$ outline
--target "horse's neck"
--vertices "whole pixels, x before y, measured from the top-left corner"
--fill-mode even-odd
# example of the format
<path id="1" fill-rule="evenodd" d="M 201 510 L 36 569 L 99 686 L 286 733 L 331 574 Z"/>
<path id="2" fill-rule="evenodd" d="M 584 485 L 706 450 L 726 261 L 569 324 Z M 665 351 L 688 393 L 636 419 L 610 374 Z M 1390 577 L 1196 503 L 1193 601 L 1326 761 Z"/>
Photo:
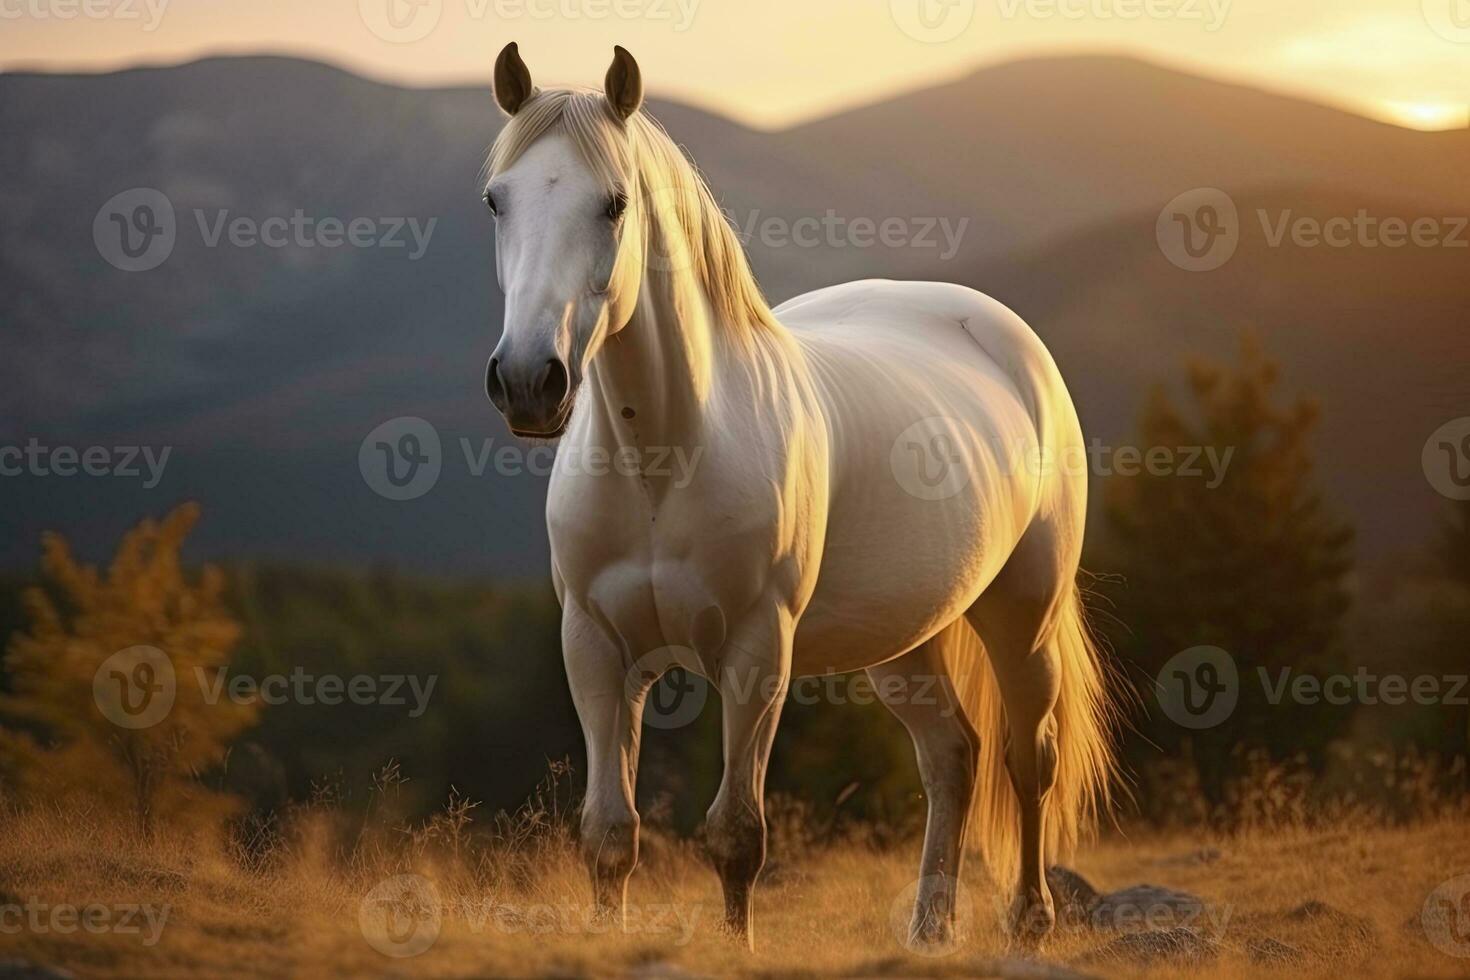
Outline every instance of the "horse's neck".
<path id="1" fill-rule="evenodd" d="M 596 423 L 598 440 L 614 448 L 634 438 L 641 448 L 689 446 L 703 443 L 712 392 L 728 350 L 720 341 L 712 314 L 701 288 L 689 275 L 651 274 L 645 278 L 635 310 L 628 324 L 605 344 L 589 371 L 589 380 L 600 403 Z"/>

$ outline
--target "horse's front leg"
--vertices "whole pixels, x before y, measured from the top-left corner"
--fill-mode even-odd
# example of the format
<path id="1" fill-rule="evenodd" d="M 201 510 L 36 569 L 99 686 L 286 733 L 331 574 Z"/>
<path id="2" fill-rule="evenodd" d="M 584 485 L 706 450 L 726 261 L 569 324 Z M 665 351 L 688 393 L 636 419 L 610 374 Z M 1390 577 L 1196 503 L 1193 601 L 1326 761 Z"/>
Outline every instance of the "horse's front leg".
<path id="1" fill-rule="evenodd" d="M 644 698 L 647 686 L 632 682 L 619 645 L 604 628 L 569 600 L 563 616 L 562 640 L 569 685 L 584 734 L 588 766 L 587 786 L 581 819 L 581 850 L 589 871 L 598 914 L 623 924 L 627 880 L 637 862 L 639 820 L 634 800 Z"/>
<path id="2" fill-rule="evenodd" d="M 721 880 L 725 902 L 725 928 L 754 948 L 752 922 L 754 885 L 766 856 L 766 828 L 764 812 L 764 784 L 768 760 L 790 679 L 791 647 L 794 623 L 788 611 L 774 605 L 755 613 L 735 630 L 723 649 L 716 676 L 722 699 L 724 774 L 718 793 L 707 815 L 707 847 Z"/>

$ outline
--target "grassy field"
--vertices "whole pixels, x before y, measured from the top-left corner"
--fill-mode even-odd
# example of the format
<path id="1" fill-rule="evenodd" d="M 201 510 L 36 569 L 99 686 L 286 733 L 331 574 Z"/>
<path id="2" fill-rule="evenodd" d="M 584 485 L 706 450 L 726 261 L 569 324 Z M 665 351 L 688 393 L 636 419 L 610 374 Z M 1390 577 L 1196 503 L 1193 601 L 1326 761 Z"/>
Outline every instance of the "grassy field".
<path id="1" fill-rule="evenodd" d="M 1193 892 L 1208 903 L 1204 913 L 1151 924 L 1174 929 L 1140 938 L 1066 919 L 1040 951 L 1011 948 L 999 924 L 997 896 L 975 862 L 961 907 L 965 936 L 943 955 L 918 955 L 902 946 L 919 842 L 882 845 L 856 840 L 814 848 L 780 827 L 758 897 L 757 953 L 746 953 L 720 933 L 718 885 L 693 844 L 646 830 L 643 860 L 631 884 L 628 932 L 614 934 L 588 914 L 584 872 L 561 822 L 536 813 L 477 830 L 462 807 L 413 832 L 343 827 L 310 814 L 244 848 L 196 837 L 162 834 L 147 844 L 104 813 L 41 808 L 8 813 L 0 846 L 0 961 L 67 971 L 78 976 L 627 976 L 668 978 L 734 974 L 774 976 L 1320 976 L 1470 976 L 1470 902 L 1446 909 L 1426 929 L 1423 908 L 1436 886 L 1470 870 L 1470 818 L 1440 819 L 1405 828 L 1342 825 L 1331 829 L 1277 828 L 1248 835 L 1110 836 L 1078 857 L 1074 866 L 1104 892 L 1147 883 Z"/>

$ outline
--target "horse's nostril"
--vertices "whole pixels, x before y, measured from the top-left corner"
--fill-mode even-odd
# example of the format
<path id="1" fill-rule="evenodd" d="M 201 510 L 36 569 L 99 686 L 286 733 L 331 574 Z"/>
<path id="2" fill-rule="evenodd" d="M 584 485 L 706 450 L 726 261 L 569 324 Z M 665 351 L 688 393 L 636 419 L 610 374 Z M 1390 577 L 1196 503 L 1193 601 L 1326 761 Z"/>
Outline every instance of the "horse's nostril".
<path id="1" fill-rule="evenodd" d="M 499 358 L 492 357 L 487 368 L 486 385 L 487 394 L 493 405 L 502 412 L 506 410 L 507 404 L 506 386 L 500 372 Z"/>
<path id="2" fill-rule="evenodd" d="M 548 361 L 543 371 L 539 390 L 544 401 L 555 406 L 560 406 L 567 396 L 569 389 L 569 377 L 565 366 L 561 360 L 554 358 Z"/>

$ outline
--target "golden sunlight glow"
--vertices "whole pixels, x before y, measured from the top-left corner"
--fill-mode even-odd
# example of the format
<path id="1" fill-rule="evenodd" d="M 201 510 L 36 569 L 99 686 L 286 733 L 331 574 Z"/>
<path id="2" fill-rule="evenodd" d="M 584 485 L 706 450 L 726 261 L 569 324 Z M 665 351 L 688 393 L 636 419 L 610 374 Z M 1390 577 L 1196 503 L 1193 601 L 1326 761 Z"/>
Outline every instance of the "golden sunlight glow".
<path id="1" fill-rule="evenodd" d="M 0 0 L 0 69 L 94 70 L 187 60 L 211 54 L 281 53 L 326 61 L 375 77 L 417 85 L 486 84 L 496 50 L 515 39 L 540 80 L 599 85 L 614 42 L 635 52 L 653 93 L 712 109 L 758 127 L 777 128 L 956 78 L 983 66 L 1030 57 L 1104 53 L 1138 57 L 1183 70 L 1300 97 L 1400 125 L 1431 129 L 1463 125 L 1470 100 L 1470 0 L 1111 0 L 617 0 L 339 0 L 329 3 L 274 0 L 152 0 L 99 5 L 117 16 L 79 19 L 55 15 L 63 0 Z"/>
<path id="2" fill-rule="evenodd" d="M 1382 119 L 1406 127 L 1432 131 L 1462 128 L 1470 125 L 1470 106 L 1445 103 L 1384 101 Z"/>

